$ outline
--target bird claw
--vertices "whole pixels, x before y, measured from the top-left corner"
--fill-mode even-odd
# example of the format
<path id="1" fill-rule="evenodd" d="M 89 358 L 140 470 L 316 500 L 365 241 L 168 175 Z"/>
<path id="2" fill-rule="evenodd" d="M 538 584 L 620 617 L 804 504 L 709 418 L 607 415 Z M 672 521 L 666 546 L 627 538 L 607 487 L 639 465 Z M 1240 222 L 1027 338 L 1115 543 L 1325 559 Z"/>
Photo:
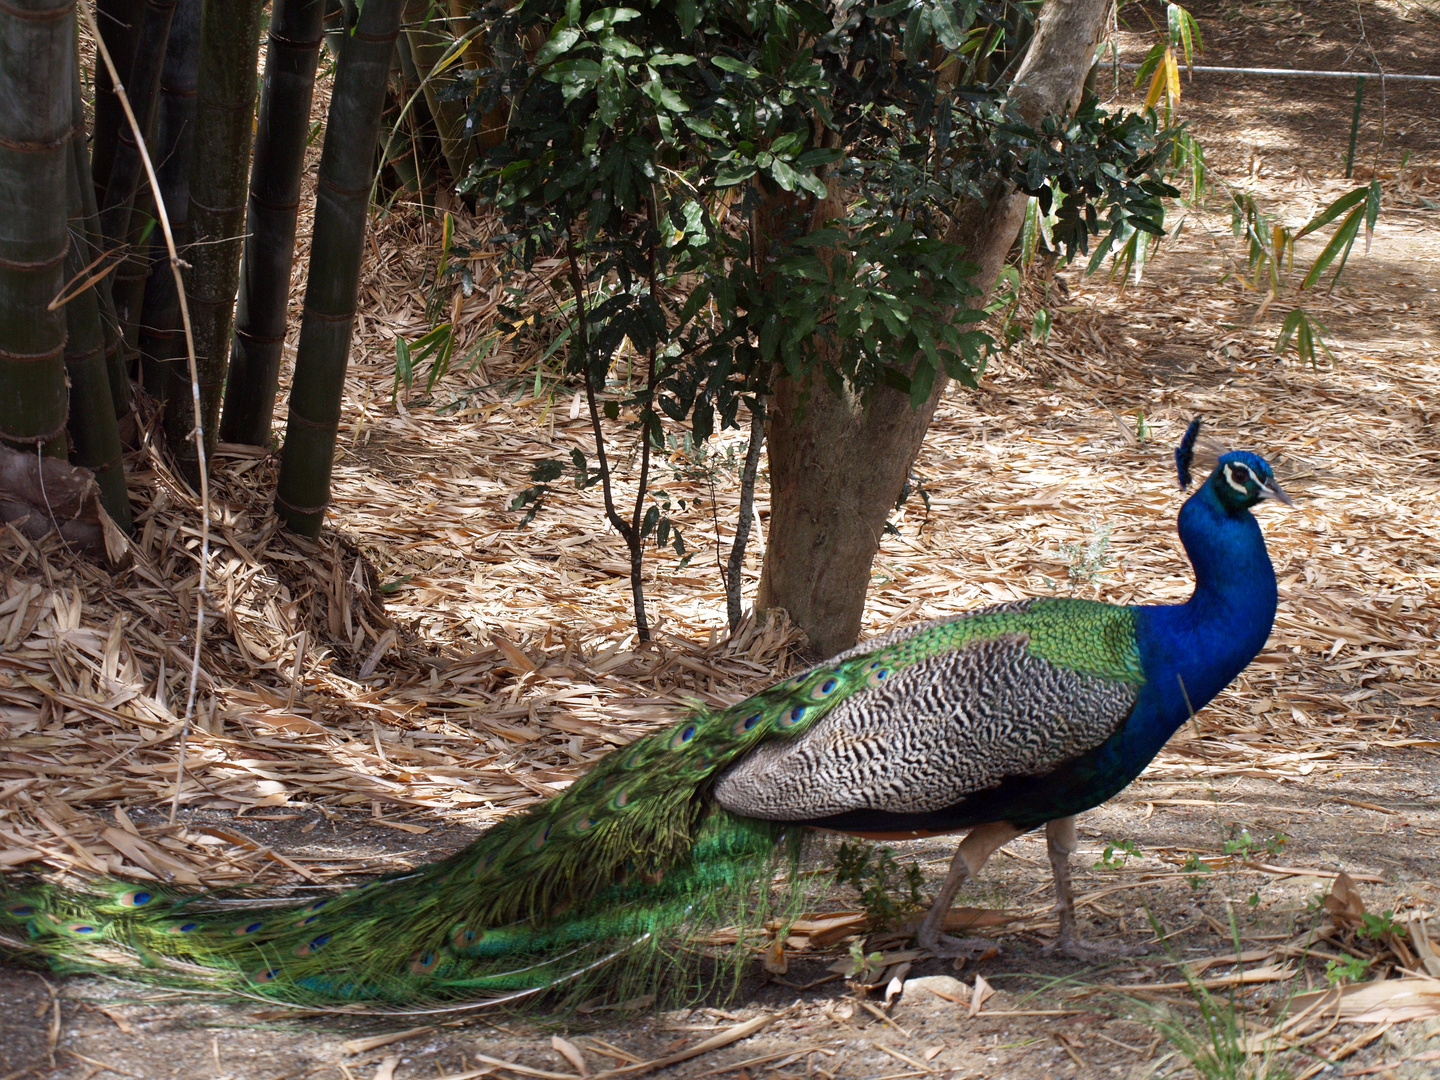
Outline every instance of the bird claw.
<path id="1" fill-rule="evenodd" d="M 992 940 L 984 938 L 963 938 L 941 933 L 937 935 L 934 940 L 927 940 L 923 934 L 917 942 L 919 947 L 941 959 L 949 959 L 978 961 L 1000 954 L 1000 946 Z"/>

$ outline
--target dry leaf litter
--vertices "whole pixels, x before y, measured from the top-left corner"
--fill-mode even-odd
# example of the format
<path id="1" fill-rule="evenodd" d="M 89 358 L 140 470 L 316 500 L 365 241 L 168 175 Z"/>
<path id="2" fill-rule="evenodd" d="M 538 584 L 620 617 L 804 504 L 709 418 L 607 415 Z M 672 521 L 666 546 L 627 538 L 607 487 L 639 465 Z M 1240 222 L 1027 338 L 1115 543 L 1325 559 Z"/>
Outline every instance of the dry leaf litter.
<path id="1" fill-rule="evenodd" d="M 324 881 L 430 858 L 423 850 L 391 852 L 382 865 L 345 857 L 292 859 L 245 835 L 243 821 L 357 807 L 405 834 L 423 834 L 439 818 L 480 826 L 562 789 L 602 753 L 666 722 L 693 701 L 725 705 L 781 677 L 796 663 L 797 633 L 775 618 L 727 634 L 714 544 L 730 542 L 738 480 L 715 457 L 744 450 L 740 434 L 722 433 L 708 463 L 677 449 L 655 483 L 695 507 L 681 522 L 695 559 L 682 569 L 672 552 L 647 553 L 646 586 L 657 640 L 640 644 L 633 635 L 624 544 L 604 526 L 598 491 L 557 490 L 528 527 L 508 507 L 537 460 L 589 449 L 588 424 L 551 356 L 558 265 L 541 262 L 519 283 L 533 323 L 433 389 L 393 392 L 395 337 L 413 340 L 432 327 L 424 311 L 439 227 L 401 208 L 379 222 L 369 245 L 327 531 L 314 543 L 282 532 L 269 508 L 276 461 L 263 449 L 223 445 L 214 464 L 209 609 L 180 807 L 234 812 L 236 828 L 163 817 L 174 790 L 198 577 L 200 519 L 195 501 L 154 451 L 154 426 L 128 464 L 137 527 L 127 558 L 109 568 L 77 557 L 59 540 L 0 534 L 0 866 L 203 885 Z M 1273 325 L 1254 318 L 1261 299 L 1238 279 L 1215 281 L 1238 258 L 1224 218 L 1198 214 L 1166 254 L 1168 274 L 1118 289 L 1074 274 L 1030 283 L 1023 316 L 1044 296 L 1056 314 L 1053 335 L 996 361 L 976 392 L 950 388 L 915 467 L 926 493 L 897 510 L 874 567 L 865 633 L 1021 597 L 1073 592 L 1120 603 L 1184 599 L 1191 577 L 1173 528 L 1179 502 L 1169 450 L 1192 415 L 1205 413 L 1219 438 L 1266 454 L 1298 507 L 1263 513 L 1280 584 L 1281 608 L 1268 649 L 1154 763 L 1141 783 L 1252 777 L 1305 783 L 1380 768 L 1367 754 L 1407 746 L 1440 758 L 1439 742 L 1412 731 L 1440 705 L 1434 540 L 1440 533 L 1440 349 L 1422 309 L 1437 260 L 1433 246 L 1387 261 L 1382 254 L 1440 194 L 1435 168 L 1382 175 L 1392 196 L 1369 265 L 1357 253 L 1341 289 L 1305 300 L 1332 327 L 1334 358 L 1313 369 L 1273 357 Z M 459 328 L 458 357 L 488 339 L 505 293 L 487 219 L 459 216 L 477 289 L 446 312 Z M 1251 168 L 1250 187 L 1299 224 L 1351 185 L 1313 179 L 1298 167 Z M 825 947 L 857 929 L 857 913 L 817 914 L 788 944 Z M 1289 960 L 1278 947 L 1222 981 L 1286 977 Z M 745 567 L 747 598 L 753 594 L 768 516 L 762 473 L 759 532 Z M 1104 539 L 1113 558 L 1095 577 L 1076 569 L 1077 552 Z M 1431 971 L 1412 932 L 1394 955 L 1421 979 Z M 1045 896 L 1007 918 L 1033 928 L 1049 922 Z M 1434 993 L 1393 979 L 1381 996 Z M 1348 994 L 1339 1013 L 1386 1007 Z M 633 494 L 633 471 L 621 466 L 618 495 Z M 1396 301 L 1396 286 L 1416 289 L 1416 303 Z"/>

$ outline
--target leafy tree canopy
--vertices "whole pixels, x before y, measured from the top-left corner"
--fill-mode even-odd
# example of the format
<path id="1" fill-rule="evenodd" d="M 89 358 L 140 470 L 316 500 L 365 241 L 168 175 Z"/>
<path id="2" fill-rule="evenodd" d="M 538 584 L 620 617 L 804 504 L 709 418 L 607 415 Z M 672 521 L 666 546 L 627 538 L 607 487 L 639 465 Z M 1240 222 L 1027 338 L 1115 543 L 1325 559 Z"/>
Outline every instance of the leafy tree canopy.
<path id="1" fill-rule="evenodd" d="M 939 370 L 972 386 L 993 342 L 981 329 L 963 251 L 946 236 L 960 201 L 991 198 L 1008 184 L 1037 197 L 1042 212 L 1053 215 L 1051 238 L 1067 254 L 1086 252 L 1091 235 L 1106 233 L 1105 248 L 1126 235 L 1161 233 L 1169 141 L 1152 114 L 1111 114 L 1089 100 L 1072 119 L 1047 117 L 1036 129 L 1006 110 L 1003 94 L 1028 38 L 1036 4 L 899 0 L 878 4 L 808 0 L 664 0 L 636 7 L 611 7 L 587 0 L 525 0 L 486 23 L 492 66 L 463 74 L 451 92 L 469 100 L 471 127 L 490 109 L 509 109 L 508 135 L 465 183 L 502 209 L 514 253 L 525 263 L 560 247 L 571 262 L 575 297 L 569 370 L 600 389 L 623 341 L 653 364 L 653 377 L 628 400 L 651 440 L 660 440 L 660 414 L 691 423 L 697 440 L 735 422 L 741 397 L 763 393 L 776 372 L 799 375 L 817 364 L 830 383 L 864 393 L 888 383 L 924 401 Z"/>

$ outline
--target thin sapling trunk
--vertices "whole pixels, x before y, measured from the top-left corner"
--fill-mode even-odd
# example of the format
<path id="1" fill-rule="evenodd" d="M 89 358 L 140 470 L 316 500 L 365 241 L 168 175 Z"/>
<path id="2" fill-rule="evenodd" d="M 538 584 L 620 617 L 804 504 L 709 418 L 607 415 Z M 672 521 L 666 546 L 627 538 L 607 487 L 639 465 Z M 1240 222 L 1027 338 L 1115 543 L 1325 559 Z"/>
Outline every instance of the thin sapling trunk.
<path id="1" fill-rule="evenodd" d="M 741 476 L 740 493 L 736 531 L 729 553 L 727 565 L 721 568 L 726 589 L 728 626 L 732 633 L 736 630 L 743 616 L 742 604 L 743 562 L 754 518 L 754 495 L 762 449 L 764 444 L 766 410 L 764 397 L 757 394 L 751 413 L 750 435 Z"/>
<path id="2" fill-rule="evenodd" d="M 611 475 L 595 386 L 588 354 L 589 332 L 583 275 L 572 237 L 567 227 L 565 239 L 569 281 L 576 300 L 577 334 L 575 348 L 580 351 L 583 378 L 607 520 L 614 526 L 626 543 L 630 557 L 632 597 L 639 640 L 650 640 L 650 632 L 644 606 L 641 571 L 643 547 L 639 532 L 639 512 L 638 503 L 633 525 L 620 516 L 614 502 Z M 648 469 L 648 447 L 644 452 L 641 489 L 639 498 L 643 498 L 645 473 Z"/>

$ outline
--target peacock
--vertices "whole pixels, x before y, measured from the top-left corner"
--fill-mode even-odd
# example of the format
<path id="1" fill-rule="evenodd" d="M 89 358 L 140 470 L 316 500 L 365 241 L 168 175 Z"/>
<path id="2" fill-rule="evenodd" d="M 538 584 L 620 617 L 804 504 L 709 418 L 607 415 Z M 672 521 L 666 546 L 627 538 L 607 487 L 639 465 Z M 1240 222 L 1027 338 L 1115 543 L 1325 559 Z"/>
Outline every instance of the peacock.
<path id="1" fill-rule="evenodd" d="M 697 708 L 671 726 L 605 755 L 568 789 L 491 827 L 473 844 L 432 865 L 320 896 L 224 897 L 119 881 L 95 881 L 80 891 L 13 877 L 0 886 L 0 952 L 60 971 L 105 972 L 316 1007 L 362 1002 L 397 1011 L 515 1000 L 586 981 L 612 983 L 621 968 L 655 979 L 693 954 L 698 930 L 758 918 L 777 871 L 794 866 L 804 838 L 819 831 L 895 840 L 965 832 L 939 894 L 916 932 L 919 946 L 935 955 L 967 955 L 976 943 L 944 934 L 945 916 L 959 888 L 1003 843 L 1043 825 L 1057 893 L 1058 952 L 1089 960 L 1103 951 L 1077 934 L 1069 867 L 1076 815 L 1107 800 L 1135 779 L 1177 729 L 1241 672 L 1267 641 L 1278 601 L 1275 575 L 1252 508 L 1265 498 L 1290 503 L 1265 460 L 1250 451 L 1225 452 L 1179 512 L 1179 534 L 1194 568 L 1195 593 L 1182 605 L 1119 606 L 1070 596 L 1023 600 L 900 629 L 855 647 L 728 708 Z M 1199 427 L 1195 420 L 1174 454 L 1181 488 L 1188 489 Z"/>

